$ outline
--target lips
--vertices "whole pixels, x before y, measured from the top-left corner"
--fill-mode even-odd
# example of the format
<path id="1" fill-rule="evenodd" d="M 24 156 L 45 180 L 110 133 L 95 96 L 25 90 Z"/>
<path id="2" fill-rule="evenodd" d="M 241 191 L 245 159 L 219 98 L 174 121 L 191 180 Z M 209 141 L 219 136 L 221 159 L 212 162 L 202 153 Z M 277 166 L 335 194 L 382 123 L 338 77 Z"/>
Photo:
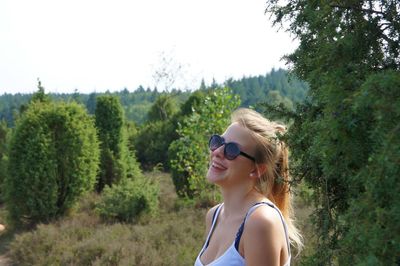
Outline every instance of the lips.
<path id="1" fill-rule="evenodd" d="M 225 170 L 228 168 L 223 165 L 215 161 L 212 161 L 211 166 L 212 164 L 212 167 L 218 170 Z"/>

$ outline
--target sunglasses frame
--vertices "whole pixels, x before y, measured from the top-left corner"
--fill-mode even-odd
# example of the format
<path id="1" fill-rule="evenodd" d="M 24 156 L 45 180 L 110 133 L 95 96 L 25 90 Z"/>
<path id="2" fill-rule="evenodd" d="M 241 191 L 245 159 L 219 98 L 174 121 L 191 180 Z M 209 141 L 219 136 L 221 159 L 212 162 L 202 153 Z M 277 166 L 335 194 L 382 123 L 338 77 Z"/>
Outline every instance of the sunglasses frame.
<path id="1" fill-rule="evenodd" d="M 239 155 L 241 155 L 249 159 L 254 162 L 256 161 L 254 157 L 240 150 L 240 148 L 238 144 L 234 142 L 225 142 L 225 139 L 221 136 L 217 134 L 215 134 L 211 136 L 209 140 L 209 147 L 210 151 L 214 151 L 220 147 L 224 145 L 225 145 L 224 150 L 224 155 L 228 160 L 232 160 L 236 159 Z M 230 159 L 227 155 L 227 146 L 229 145 L 235 145 L 235 146 L 239 152 L 234 158 Z M 211 148 L 211 142 L 214 137 L 215 139 L 215 137 L 219 138 L 221 141 L 221 145 L 220 145 L 214 149 Z"/>

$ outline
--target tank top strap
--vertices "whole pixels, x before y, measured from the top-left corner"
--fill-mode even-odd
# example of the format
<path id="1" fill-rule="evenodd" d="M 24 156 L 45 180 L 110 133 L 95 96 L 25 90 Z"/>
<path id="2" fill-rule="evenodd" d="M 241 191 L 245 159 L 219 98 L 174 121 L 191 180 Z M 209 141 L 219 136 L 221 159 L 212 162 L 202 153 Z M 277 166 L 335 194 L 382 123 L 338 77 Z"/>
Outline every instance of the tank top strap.
<path id="1" fill-rule="evenodd" d="M 221 209 L 223 205 L 223 203 L 219 204 L 213 214 L 212 223 L 209 231 L 205 242 L 201 251 L 200 252 L 199 256 L 201 256 L 201 255 L 208 246 L 209 244 L 210 238 L 214 229 L 215 225 L 219 215 Z"/>
<path id="2" fill-rule="evenodd" d="M 240 226 L 236 235 L 235 242 L 234 244 L 237 251 L 239 251 L 239 245 L 240 241 L 244 228 L 244 226 L 248 218 L 256 209 L 257 208 L 262 205 L 267 205 L 271 207 L 277 211 L 281 219 L 284 228 L 285 236 L 287 244 L 289 255 L 291 254 L 290 244 L 288 234 L 288 230 L 282 214 L 278 207 L 276 207 L 273 203 L 267 202 L 257 202 L 249 209 L 241 225 Z"/>

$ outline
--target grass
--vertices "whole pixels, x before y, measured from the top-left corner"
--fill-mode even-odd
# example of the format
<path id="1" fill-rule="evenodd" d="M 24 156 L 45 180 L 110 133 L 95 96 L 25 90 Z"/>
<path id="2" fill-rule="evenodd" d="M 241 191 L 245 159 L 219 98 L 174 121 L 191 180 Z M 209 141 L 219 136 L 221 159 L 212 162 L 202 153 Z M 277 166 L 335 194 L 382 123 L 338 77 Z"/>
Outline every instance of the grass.
<path id="1" fill-rule="evenodd" d="M 100 200 L 100 196 L 94 193 L 83 197 L 76 208 L 63 218 L 50 224 L 40 224 L 33 230 L 25 232 L 17 232 L 7 231 L 0 235 L 0 256 L 6 253 L 15 265 L 149 265 L 192 265 L 204 241 L 204 217 L 206 209 L 192 207 L 178 199 L 171 179 L 169 174 L 156 171 L 145 174 L 146 178 L 154 180 L 160 184 L 160 212 L 155 218 L 144 217 L 135 223 L 108 223 L 102 220 L 94 210 L 95 203 Z M 296 209 L 299 221 L 304 221 L 309 215 L 309 211 L 302 201 L 298 201 Z M 4 208 L 0 208 L 0 221 L 3 221 L 5 214 Z M 301 227 L 310 231 L 305 221 Z M 298 257 L 294 262 L 299 261 Z"/>
<path id="2" fill-rule="evenodd" d="M 5 230 L 0 232 L 0 256 L 4 255 L 7 253 L 9 245 L 14 239 L 15 235 L 19 232 L 9 228 L 7 225 L 7 212 L 6 208 L 4 204 L 0 204 L 0 224 L 4 225 L 5 226 Z"/>
<path id="3" fill-rule="evenodd" d="M 105 223 L 93 209 L 100 196 L 96 194 L 89 194 L 82 198 L 78 206 L 65 217 L 50 224 L 40 224 L 34 230 L 19 233 L 9 232 L 0 238 L 1 255 L 7 252 L 7 256 L 11 258 L 12 262 L 17 265 L 153 265 L 188 265 L 192 264 L 202 244 L 204 236 L 204 221 L 205 209 L 194 209 L 179 203 L 170 176 L 164 173 L 156 172 L 146 173 L 146 177 L 160 182 L 160 212 L 155 218 L 145 216 L 135 223 Z"/>

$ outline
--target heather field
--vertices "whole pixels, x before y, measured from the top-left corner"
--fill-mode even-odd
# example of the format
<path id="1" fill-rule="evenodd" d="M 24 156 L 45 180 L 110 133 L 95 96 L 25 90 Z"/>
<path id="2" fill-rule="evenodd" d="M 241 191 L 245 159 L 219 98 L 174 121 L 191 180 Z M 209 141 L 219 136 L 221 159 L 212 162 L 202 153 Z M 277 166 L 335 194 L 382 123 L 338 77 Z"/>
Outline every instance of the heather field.
<path id="1" fill-rule="evenodd" d="M 159 202 L 160 206 L 159 211 L 155 217 L 150 218 L 145 216 L 133 223 L 109 222 L 104 222 L 96 212 L 94 207 L 100 196 L 95 193 L 91 193 L 82 197 L 78 204 L 67 216 L 48 224 L 40 224 L 29 230 L 14 232 L 7 229 L 0 234 L 0 265 L 156 265 L 192 265 L 204 241 L 204 220 L 206 209 L 197 207 L 190 202 L 179 199 L 176 194 L 170 174 L 155 171 L 143 173 L 146 177 L 160 184 Z M 306 231 L 308 210 L 302 205 L 295 209 L 299 215 L 299 222 Z M 4 221 L 6 212 L 3 204 L 0 214 L 0 220 Z"/>

